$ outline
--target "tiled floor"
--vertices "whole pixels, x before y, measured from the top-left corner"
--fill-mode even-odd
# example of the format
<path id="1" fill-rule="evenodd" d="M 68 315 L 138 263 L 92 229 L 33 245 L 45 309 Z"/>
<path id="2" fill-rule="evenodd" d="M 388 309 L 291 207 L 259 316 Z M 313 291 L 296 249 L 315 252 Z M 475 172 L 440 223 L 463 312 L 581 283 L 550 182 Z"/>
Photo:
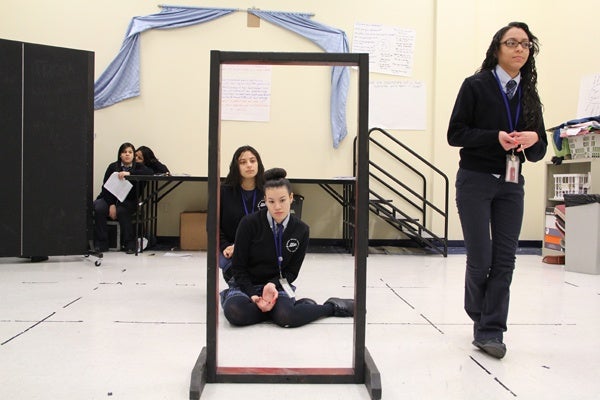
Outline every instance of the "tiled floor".
<path id="1" fill-rule="evenodd" d="M 191 370 L 206 341 L 206 254 L 202 252 L 170 253 L 149 251 L 137 256 L 107 252 L 100 267 L 81 257 L 52 257 L 44 263 L 30 263 L 22 259 L 0 257 L 0 399 L 188 399 Z M 371 254 L 368 258 L 366 346 L 380 369 L 384 399 L 598 399 L 600 395 L 600 276 L 565 272 L 562 266 L 542 264 L 540 255 L 520 255 L 513 282 L 509 327 L 504 339 L 509 351 L 503 360 L 492 359 L 471 346 L 471 325 L 461 307 L 465 256 Z M 352 320 L 331 317 L 301 328 L 287 330 L 268 324 L 244 328 L 232 328 L 221 318 L 219 328 L 219 365 L 224 366 L 351 366 Z M 208 384 L 200 399 L 276 398 L 295 399 L 370 399 L 364 385 L 264 384 Z M 308 254 L 298 284 L 300 297 L 312 297 L 321 302 L 332 296 L 352 296 L 354 258 L 345 254 Z"/>

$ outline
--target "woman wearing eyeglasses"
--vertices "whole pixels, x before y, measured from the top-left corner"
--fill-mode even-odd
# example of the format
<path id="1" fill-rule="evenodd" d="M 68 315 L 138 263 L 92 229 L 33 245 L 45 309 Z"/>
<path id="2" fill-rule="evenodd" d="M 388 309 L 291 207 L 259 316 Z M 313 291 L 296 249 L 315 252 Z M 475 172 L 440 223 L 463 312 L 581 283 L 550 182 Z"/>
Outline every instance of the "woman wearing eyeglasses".
<path id="1" fill-rule="evenodd" d="M 510 289 L 524 209 L 524 179 L 520 172 L 524 161 L 537 162 L 544 157 L 547 145 L 541 102 L 537 90 L 537 74 L 534 57 L 539 51 L 538 41 L 524 22 L 511 22 L 494 34 L 481 66 L 475 74 L 465 79 L 460 89 L 450 118 L 447 139 L 451 146 L 461 147 L 459 167 L 456 179 L 456 202 L 461 223 L 466 251 L 466 267 L 464 308 L 473 323 L 473 345 L 496 358 L 503 358 L 506 352 L 503 335 L 507 328 Z"/>

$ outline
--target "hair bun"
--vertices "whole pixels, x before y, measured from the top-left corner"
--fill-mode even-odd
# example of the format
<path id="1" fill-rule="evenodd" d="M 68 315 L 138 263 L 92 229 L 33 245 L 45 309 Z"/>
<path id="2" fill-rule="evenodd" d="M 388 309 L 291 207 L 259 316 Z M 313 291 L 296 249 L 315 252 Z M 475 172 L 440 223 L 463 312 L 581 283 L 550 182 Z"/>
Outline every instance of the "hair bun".
<path id="1" fill-rule="evenodd" d="M 264 172 L 264 177 L 266 181 L 284 179 L 287 175 L 287 173 L 285 169 L 281 168 L 272 168 Z"/>

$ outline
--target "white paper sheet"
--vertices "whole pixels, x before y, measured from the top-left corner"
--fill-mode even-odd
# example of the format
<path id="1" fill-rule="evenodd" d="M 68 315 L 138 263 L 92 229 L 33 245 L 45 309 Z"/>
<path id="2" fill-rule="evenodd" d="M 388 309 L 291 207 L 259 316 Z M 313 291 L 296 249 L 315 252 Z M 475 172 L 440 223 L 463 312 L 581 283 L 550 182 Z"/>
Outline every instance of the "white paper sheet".
<path id="1" fill-rule="evenodd" d="M 122 202 L 126 197 L 130 191 L 133 186 L 131 182 L 130 182 L 125 179 L 119 179 L 118 172 L 113 172 L 109 179 L 105 182 L 104 187 L 110 192 L 114 195 Z"/>
<path id="2" fill-rule="evenodd" d="M 378 127 L 384 129 L 419 130 L 426 130 L 426 91 L 425 84 L 421 81 L 407 81 L 387 80 L 385 81 L 371 81 L 369 84 L 369 127 Z"/>
<path id="3" fill-rule="evenodd" d="M 581 80 L 577 113 L 577 118 L 583 118 L 600 115 L 600 74 L 593 74 L 582 78 Z"/>
<path id="4" fill-rule="evenodd" d="M 270 118 L 271 80 L 272 70 L 272 66 L 268 65 L 227 65 L 222 65 L 221 100 L 221 120 L 269 122 Z"/>
<path id="5" fill-rule="evenodd" d="M 352 53 L 369 53 L 369 72 L 375 72 L 394 75 L 405 76 L 411 76 L 412 72 L 416 35 L 416 31 L 412 29 L 407 29 L 396 26 L 390 26 L 378 24 L 372 24 L 355 22 Z"/>

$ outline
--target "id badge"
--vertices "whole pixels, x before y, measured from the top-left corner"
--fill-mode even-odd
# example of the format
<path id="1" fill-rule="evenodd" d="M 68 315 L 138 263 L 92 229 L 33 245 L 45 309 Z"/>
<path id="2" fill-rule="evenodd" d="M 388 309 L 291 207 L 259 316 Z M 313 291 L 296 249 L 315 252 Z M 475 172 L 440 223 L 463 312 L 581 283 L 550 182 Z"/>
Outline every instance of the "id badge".
<path id="1" fill-rule="evenodd" d="M 296 298 L 295 297 L 295 295 L 294 291 L 291 286 L 288 282 L 286 278 L 280 278 L 279 281 L 282 287 L 288 296 L 289 297 L 292 299 Z"/>
<path id="2" fill-rule="evenodd" d="M 514 183 L 519 183 L 519 177 L 518 177 L 520 161 L 516 155 L 512 154 L 507 154 L 506 159 L 506 163 L 505 182 Z"/>

